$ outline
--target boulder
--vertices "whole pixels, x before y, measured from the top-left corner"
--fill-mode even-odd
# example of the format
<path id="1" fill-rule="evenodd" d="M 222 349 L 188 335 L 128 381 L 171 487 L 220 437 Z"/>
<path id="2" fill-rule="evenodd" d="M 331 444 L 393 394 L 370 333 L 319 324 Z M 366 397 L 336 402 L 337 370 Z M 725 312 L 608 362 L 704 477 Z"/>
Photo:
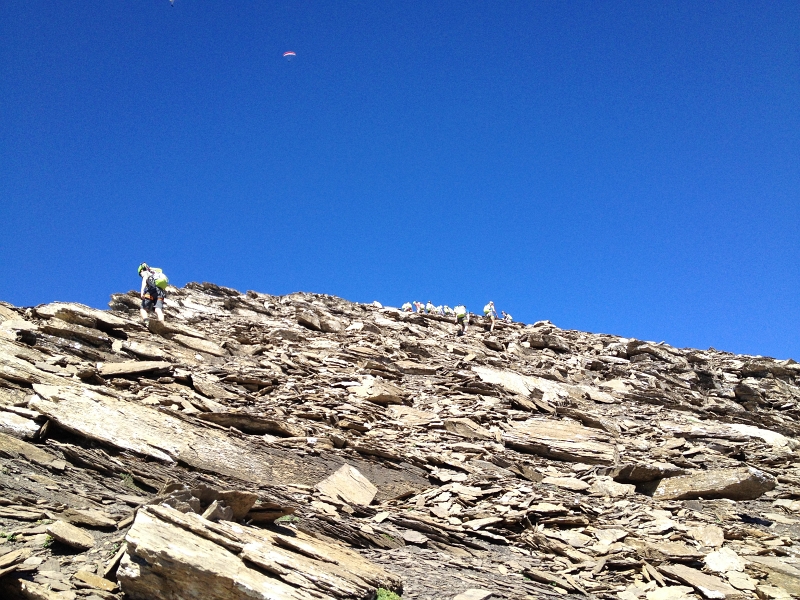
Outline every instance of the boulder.
<path id="1" fill-rule="evenodd" d="M 544 343 L 546 347 L 553 350 L 557 352 L 570 352 L 571 349 L 567 341 L 556 335 L 552 335 L 546 334 L 542 336 Z"/>
<path id="2" fill-rule="evenodd" d="M 74 578 L 81 581 L 90 587 L 108 592 L 116 592 L 118 587 L 117 584 L 109 580 L 84 570 L 80 570 L 75 573 Z"/>
<path id="3" fill-rule="evenodd" d="M 319 316 L 314 312 L 307 310 L 298 311 L 296 319 L 298 324 L 314 331 L 322 331 L 322 327 Z"/>
<path id="4" fill-rule="evenodd" d="M 85 509 L 78 509 L 68 508 L 59 516 L 64 520 L 71 524 L 97 528 L 112 528 L 116 527 L 117 521 L 112 518 L 108 513 L 99 510 Z"/>
<path id="5" fill-rule="evenodd" d="M 202 395 L 208 398 L 226 400 L 234 400 L 238 398 L 237 394 L 227 390 L 218 383 L 218 378 L 214 377 L 204 376 L 200 374 L 193 374 L 191 378 L 193 388 Z"/>
<path id="6" fill-rule="evenodd" d="M 115 340 L 112 345 L 116 352 L 123 351 L 128 352 L 137 356 L 145 360 L 167 360 L 167 353 L 160 347 L 150 344 L 128 340 L 128 341 Z"/>
<path id="7" fill-rule="evenodd" d="M 289 458 L 278 455 L 270 456 L 242 440 L 228 436 L 225 432 L 193 424 L 141 404 L 107 397 L 90 390 L 38 385 L 34 388 L 38 395 L 31 401 L 30 406 L 53 420 L 63 429 L 109 445 L 170 463 L 180 462 L 201 470 L 207 470 L 256 483 L 273 483 L 280 479 L 293 479 L 297 464 Z M 321 465 L 315 465 L 313 471 L 323 471 Z M 306 462 L 306 469 L 312 469 L 312 465 Z"/>
<path id="8" fill-rule="evenodd" d="M 148 330 L 152 333 L 165 337 L 170 338 L 175 335 L 181 335 L 189 337 L 193 337 L 199 339 L 206 339 L 207 337 L 204 333 L 198 330 L 179 323 L 165 321 L 161 321 L 157 319 L 148 319 Z"/>
<path id="9" fill-rule="evenodd" d="M 344 331 L 346 327 L 344 323 L 338 319 L 330 315 L 324 314 L 319 315 L 320 328 L 325 333 L 340 333 Z"/>

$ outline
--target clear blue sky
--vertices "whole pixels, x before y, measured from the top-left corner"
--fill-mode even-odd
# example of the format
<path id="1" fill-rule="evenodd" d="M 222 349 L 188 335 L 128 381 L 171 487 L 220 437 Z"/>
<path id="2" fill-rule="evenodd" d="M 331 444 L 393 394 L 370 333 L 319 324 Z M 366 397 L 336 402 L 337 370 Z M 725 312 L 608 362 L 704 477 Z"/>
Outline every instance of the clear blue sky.
<path id="1" fill-rule="evenodd" d="M 300 290 L 334 294 L 356 301 L 464 303 L 476 313 L 490 299 L 522 321 L 549 319 L 561 327 L 800 360 L 800 265 L 800 4 L 795 0 L 695 2 L 572 1 L 470 2 L 295 2 L 167 0 L 57 2 L 6 0 L 0 11 L 0 298 L 21 306 L 66 299 L 104 308 L 110 293 L 137 288 L 136 266 L 142 261 L 164 268 L 174 284 L 202 281 L 278 294 Z M 281 57 L 289 49 L 298 55 L 290 64 Z"/>

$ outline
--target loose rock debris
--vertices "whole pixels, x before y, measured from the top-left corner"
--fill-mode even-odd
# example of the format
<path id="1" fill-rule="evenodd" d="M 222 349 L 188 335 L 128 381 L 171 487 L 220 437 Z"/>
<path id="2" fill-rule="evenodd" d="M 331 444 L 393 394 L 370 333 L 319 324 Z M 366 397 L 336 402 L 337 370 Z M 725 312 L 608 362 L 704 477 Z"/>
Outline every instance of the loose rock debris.
<path id="1" fill-rule="evenodd" d="M 800 460 L 798 440 L 800 366 L 796 362 L 689 349 L 607 335 L 562 330 L 547 321 L 531 324 L 496 322 L 493 332 L 476 327 L 457 339 L 454 324 L 444 317 L 352 303 L 330 296 L 301 293 L 278 297 L 202 283 L 170 290 L 166 322 L 139 323 L 137 293 L 113 295 L 109 312 L 64 302 L 23 309 L 0 302 L 0 597 L 57 600 L 131 598 L 374 598 L 379 587 L 413 599 L 579 597 L 660 600 L 687 598 L 787 598 L 800 595 Z"/>

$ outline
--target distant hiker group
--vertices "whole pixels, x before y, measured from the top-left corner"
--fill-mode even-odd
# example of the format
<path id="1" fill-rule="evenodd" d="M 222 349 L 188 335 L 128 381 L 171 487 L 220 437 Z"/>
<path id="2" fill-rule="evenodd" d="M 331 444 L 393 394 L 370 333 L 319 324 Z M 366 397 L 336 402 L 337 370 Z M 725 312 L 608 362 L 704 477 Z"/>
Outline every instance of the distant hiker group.
<path id="1" fill-rule="evenodd" d="M 154 311 L 159 321 L 164 321 L 164 301 L 166 297 L 166 291 L 169 281 L 165 273 L 159 268 L 151 267 L 145 263 L 141 263 L 138 268 L 138 274 L 141 278 L 141 287 L 140 294 L 142 301 L 140 312 L 141 317 L 144 322 L 147 322 L 150 312 Z"/>
<path id="2" fill-rule="evenodd" d="M 164 302 L 166 298 L 166 290 L 169 284 L 168 278 L 162 269 L 150 266 L 143 262 L 138 267 L 137 273 L 141 279 L 140 297 L 142 301 L 140 310 L 140 314 L 143 322 L 147 323 L 151 312 L 155 312 L 158 321 L 164 321 Z M 462 336 L 468 331 L 470 313 L 462 303 L 452 308 L 446 305 L 435 306 L 430 300 L 424 305 L 418 301 L 404 303 L 400 309 L 405 312 L 414 312 L 454 318 L 457 326 L 457 335 Z M 502 318 L 497 313 L 493 300 L 483 307 L 483 317 L 489 324 L 489 332 L 493 331 L 496 322 Z M 503 321 L 508 323 L 512 322 L 512 316 L 504 311 L 501 311 Z"/>
<path id="3" fill-rule="evenodd" d="M 447 305 L 443 305 L 436 306 L 430 300 L 424 305 L 418 301 L 404 303 L 400 309 L 405 312 L 414 312 L 455 318 L 458 328 L 457 335 L 464 335 L 467 331 L 470 314 L 464 305 L 458 305 L 453 308 Z M 501 319 L 496 310 L 493 301 L 484 306 L 483 312 L 484 318 L 490 323 L 490 331 L 493 331 L 496 321 Z M 512 322 L 512 316 L 504 311 L 501 311 L 503 322 Z"/>

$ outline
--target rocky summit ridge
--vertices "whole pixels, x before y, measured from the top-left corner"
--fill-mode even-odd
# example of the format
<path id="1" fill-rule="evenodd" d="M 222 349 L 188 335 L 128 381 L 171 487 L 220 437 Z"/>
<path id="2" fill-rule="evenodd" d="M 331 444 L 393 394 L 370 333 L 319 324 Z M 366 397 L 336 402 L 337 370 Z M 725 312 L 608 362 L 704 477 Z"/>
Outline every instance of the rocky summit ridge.
<path id="1" fill-rule="evenodd" d="M 43 600 L 102 599 L 361 599 L 384 598 L 464 600 L 579 597 L 660 600 L 687 598 L 788 598 L 800 594 L 800 443 L 800 364 L 561 329 L 547 321 L 472 326 L 466 336 L 456 338 L 453 320 L 309 293 L 274 296 L 194 283 L 169 291 L 165 322 L 140 323 L 138 293 L 113 294 L 108 312 L 61 301 L 26 309 L 0 303 L 0 597 Z"/>

